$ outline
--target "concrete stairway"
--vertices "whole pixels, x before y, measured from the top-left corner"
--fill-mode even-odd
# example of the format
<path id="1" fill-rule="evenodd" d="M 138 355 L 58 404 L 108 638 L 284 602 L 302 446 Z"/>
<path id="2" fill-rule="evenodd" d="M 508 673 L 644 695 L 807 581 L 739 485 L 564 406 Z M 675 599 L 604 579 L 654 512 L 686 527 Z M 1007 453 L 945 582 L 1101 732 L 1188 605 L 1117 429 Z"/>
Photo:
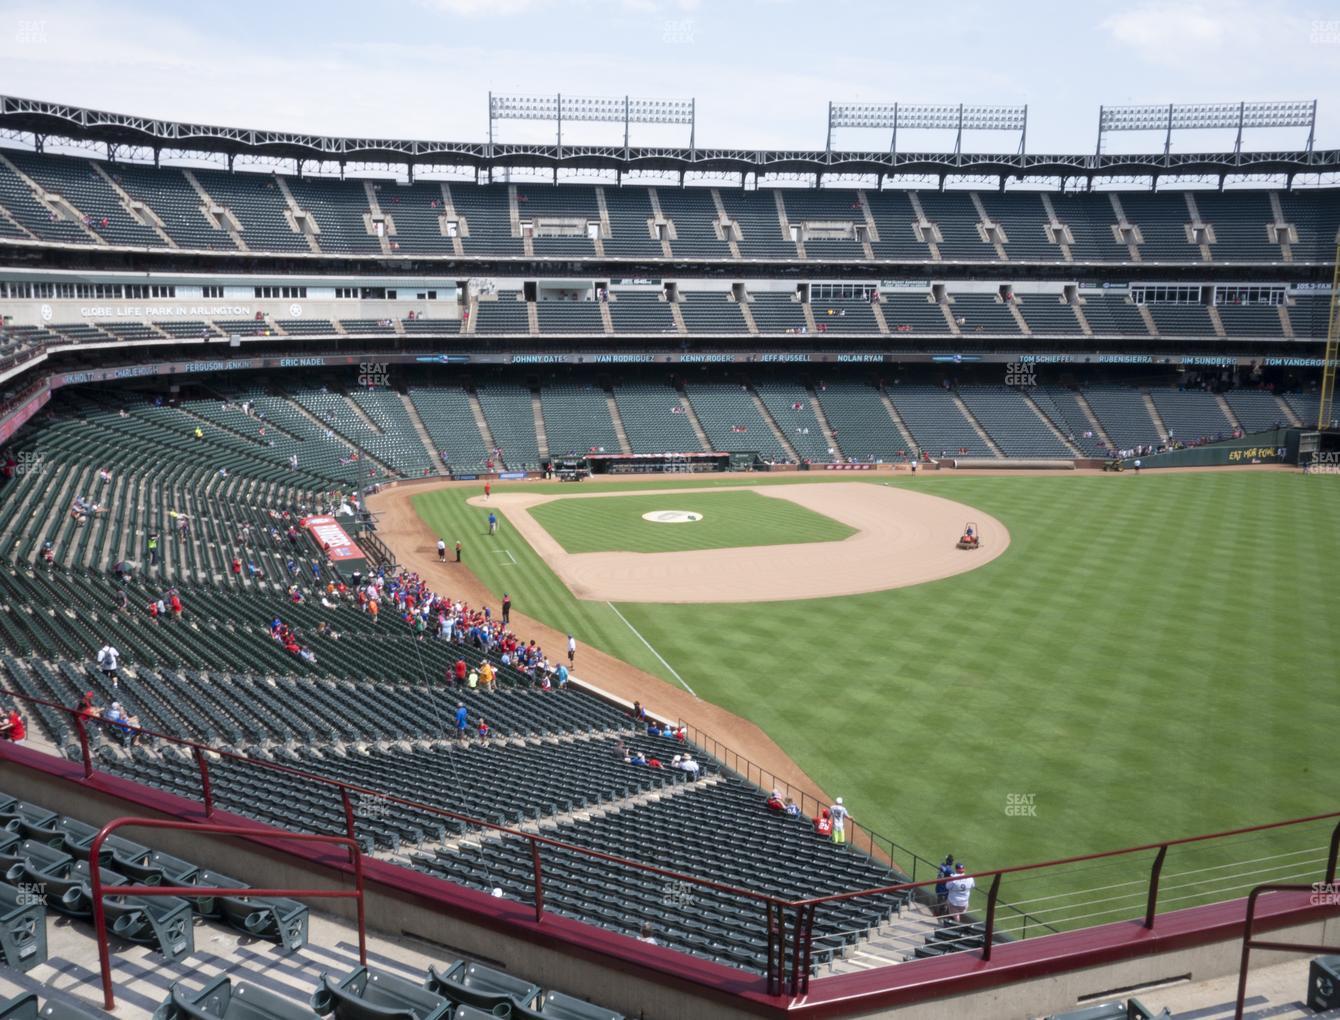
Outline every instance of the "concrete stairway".
<path id="1" fill-rule="evenodd" d="M 827 973 L 838 974 L 869 970 L 911 960 L 917 948 L 925 944 L 939 925 L 927 907 L 915 902 L 873 930 L 868 937 L 854 946 L 846 948 L 841 956 L 834 959 Z"/>
<path id="2" fill-rule="evenodd" d="M 748 393 L 754 405 L 777 439 L 791 461 L 798 464 L 802 460 L 794 447 L 778 424 L 775 418 L 756 392 L 751 388 Z"/>
<path id="3" fill-rule="evenodd" d="M 960 412 L 972 427 L 979 437 L 992 451 L 997 458 L 1004 458 L 1004 453 L 962 400 L 957 393 L 951 393 L 952 400 Z"/>
<path id="4" fill-rule="evenodd" d="M 230 238 L 239 250 L 245 252 L 249 251 L 249 247 L 243 238 L 240 224 L 229 210 L 213 199 L 196 177 L 188 168 L 181 168 L 182 174 L 202 201 L 201 213 L 208 222 L 215 224 L 229 234 Z"/>
<path id="5" fill-rule="evenodd" d="M 1060 431 L 1047 415 L 1043 413 L 1027 390 L 1021 389 L 1019 391 L 1025 402 L 1048 430 L 1076 457 L 1082 456 L 1081 450 L 1064 435 Z"/>
<path id="6" fill-rule="evenodd" d="M 1169 433 L 1166 424 L 1162 418 L 1150 394 L 1146 392 L 1142 394 L 1142 399 L 1145 407 L 1155 425 L 1158 434 L 1164 442 L 1168 439 Z"/>
<path id="7" fill-rule="evenodd" d="M 681 394 L 679 398 L 681 406 L 688 420 L 692 427 L 703 452 L 711 451 L 713 449 L 691 403 L 686 395 Z"/>
<path id="8" fill-rule="evenodd" d="M 542 403 L 538 391 L 531 390 L 531 403 L 538 450 L 542 459 L 547 459 L 550 454 L 545 423 L 543 413 Z"/>
<path id="9" fill-rule="evenodd" d="M 307 419 L 317 428 L 323 432 L 330 431 L 359 452 L 360 456 L 369 460 L 385 471 L 388 476 L 395 476 L 400 473 L 383 461 L 371 454 L 352 438 L 345 435 L 334 427 L 311 413 L 297 401 L 285 395 L 281 397 L 299 414 Z M 353 404 L 345 398 L 347 403 Z"/>
<path id="10" fill-rule="evenodd" d="M 1100 439 L 1107 449 L 1116 449 L 1087 399 L 1078 389 L 1075 393 L 1076 402 L 1084 414 L 1095 436 Z"/>
<path id="11" fill-rule="evenodd" d="M 0 154 L 0 162 L 28 186 L 34 198 L 56 218 L 72 222 L 79 226 L 81 230 L 97 244 L 108 245 L 107 239 L 84 223 L 83 213 L 64 197 L 50 192 L 25 174 L 13 163 L 4 156 Z"/>
<path id="12" fill-rule="evenodd" d="M 918 453 L 920 449 L 913 439 L 910 430 L 886 392 L 880 388 L 879 393 L 880 399 L 886 411 L 897 427 L 906 445 L 905 449 L 914 454 Z"/>
<path id="13" fill-rule="evenodd" d="M 808 399 L 812 410 L 819 424 L 828 448 L 833 451 L 833 458 L 835 462 L 841 462 L 845 459 L 827 416 L 816 394 L 810 393 Z"/>
<path id="14" fill-rule="evenodd" d="M 490 451 L 497 450 L 497 443 L 480 405 L 476 391 L 467 389 L 467 395 L 473 418 L 486 447 Z"/>
<path id="15" fill-rule="evenodd" d="M 380 251 L 384 254 L 392 254 L 391 238 L 395 233 L 395 225 L 393 219 L 385 214 L 380 205 L 375 183 L 370 178 L 364 181 L 364 189 L 370 212 L 365 217 L 365 226 L 370 236 L 378 236 Z M 375 228 L 375 217 L 380 217 L 383 225 L 383 231 L 379 236 Z"/>
<path id="16" fill-rule="evenodd" d="M 443 473 L 447 473 L 447 466 L 443 460 L 412 400 L 404 393 L 397 393 L 399 398 L 404 406 L 417 435 L 428 452 L 435 467 Z"/>
<path id="17" fill-rule="evenodd" d="M 156 212 L 145 203 L 133 199 L 105 169 L 100 160 L 89 160 L 88 162 L 93 171 L 102 177 L 107 184 L 116 194 L 124 210 L 131 219 L 153 230 L 168 247 L 176 249 L 178 245 L 165 230 L 161 221 Z"/>
<path id="18" fill-rule="evenodd" d="M 323 253 L 318 240 L 319 226 L 313 217 L 300 207 L 288 186 L 283 175 L 275 175 L 274 179 L 287 204 L 291 219 L 290 224 L 295 230 L 303 235 L 310 250 L 318 255 Z"/>
<path id="19" fill-rule="evenodd" d="M 633 452 L 627 436 L 617 402 L 611 393 L 607 393 L 605 398 L 613 427 L 619 442 L 622 453 L 628 454 Z"/>

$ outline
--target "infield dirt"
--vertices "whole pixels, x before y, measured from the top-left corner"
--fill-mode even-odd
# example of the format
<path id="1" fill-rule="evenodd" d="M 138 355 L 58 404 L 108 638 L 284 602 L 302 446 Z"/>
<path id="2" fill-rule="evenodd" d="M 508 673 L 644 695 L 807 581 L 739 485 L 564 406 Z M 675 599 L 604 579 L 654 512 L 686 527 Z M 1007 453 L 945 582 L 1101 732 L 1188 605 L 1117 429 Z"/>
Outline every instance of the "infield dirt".
<path id="1" fill-rule="evenodd" d="M 474 507 L 496 507 L 578 598 L 597 601 L 653 603 L 758 602 L 853 595 L 933 581 L 977 568 L 1002 554 L 1009 545 L 1009 531 L 997 520 L 973 508 L 942 497 L 876 483 L 842 482 L 769 486 L 664 490 L 628 490 L 594 493 L 495 492 L 487 504 L 480 495 L 467 501 Z M 557 499 L 616 499 L 621 496 L 660 495 L 676 509 L 693 510 L 693 493 L 743 491 L 789 501 L 854 528 L 856 533 L 842 541 L 653 553 L 621 552 L 568 553 L 530 513 L 530 508 Z M 956 543 L 968 521 L 976 524 L 981 542 L 975 551 L 957 550 Z"/>

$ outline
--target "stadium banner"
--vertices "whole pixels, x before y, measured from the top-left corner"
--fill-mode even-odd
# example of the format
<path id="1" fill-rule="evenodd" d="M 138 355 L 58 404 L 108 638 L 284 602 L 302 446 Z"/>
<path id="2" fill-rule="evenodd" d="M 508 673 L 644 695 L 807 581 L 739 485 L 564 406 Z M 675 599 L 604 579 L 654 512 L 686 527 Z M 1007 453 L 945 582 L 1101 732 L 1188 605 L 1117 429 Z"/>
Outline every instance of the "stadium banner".
<path id="1" fill-rule="evenodd" d="M 329 516 L 312 516 L 303 519 L 302 524 L 312 535 L 324 552 L 333 560 L 337 561 L 367 558 L 334 518 Z"/>
<path id="2" fill-rule="evenodd" d="M 68 386 L 139 378 L 297 368 L 357 368 L 372 361 L 383 367 L 389 364 L 627 364 L 876 363 L 889 361 L 906 364 L 977 363 L 1035 365 L 1099 364 L 1108 365 L 1181 365 L 1189 367 L 1247 367 L 1316 368 L 1324 366 L 1324 358 L 1211 355 L 1164 356 L 1097 352 L 1053 354 L 1003 349 L 981 354 L 930 354 L 915 351 L 855 352 L 827 351 L 756 351 L 749 353 L 698 353 L 692 352 L 612 354 L 577 350 L 565 353 L 531 355 L 483 352 L 467 355 L 430 354 L 368 353 L 296 356 L 224 357 L 142 363 L 49 374 L 50 390 Z M 81 345 L 82 350 L 99 345 Z"/>
<path id="3" fill-rule="evenodd" d="M 0 425 L 0 443 L 6 442 L 50 400 L 51 392 L 49 387 L 44 387 L 21 404 Z"/>
<path id="4" fill-rule="evenodd" d="M 523 471 L 505 471 L 500 473 L 496 476 L 501 480 L 521 480 L 529 477 L 527 472 Z"/>
<path id="5" fill-rule="evenodd" d="M 454 480 L 465 481 L 475 481 L 479 479 L 479 475 L 472 473 L 452 473 L 450 477 Z"/>
<path id="6" fill-rule="evenodd" d="M 823 470 L 830 471 L 872 471 L 876 469 L 876 465 L 872 463 L 847 463 L 837 464 L 832 463 L 821 465 L 814 465 L 814 467 L 822 467 Z"/>

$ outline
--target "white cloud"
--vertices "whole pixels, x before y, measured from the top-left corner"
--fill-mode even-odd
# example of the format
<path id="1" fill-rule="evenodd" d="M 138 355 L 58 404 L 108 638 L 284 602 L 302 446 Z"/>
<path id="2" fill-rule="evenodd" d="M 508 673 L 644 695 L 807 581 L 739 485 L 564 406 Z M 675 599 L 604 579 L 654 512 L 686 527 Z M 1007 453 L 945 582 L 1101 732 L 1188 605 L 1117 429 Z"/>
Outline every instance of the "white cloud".
<path id="1" fill-rule="evenodd" d="M 448 15 L 476 18 L 485 16 L 492 17 L 510 17 L 535 11 L 543 7 L 549 6 L 550 0 L 418 0 L 423 6 Z"/>
<path id="2" fill-rule="evenodd" d="M 1099 23 L 1117 46 L 1130 52 L 1143 61 L 1212 81 L 1242 82 L 1241 76 L 1266 71 L 1277 78 L 1287 76 L 1288 66 L 1280 60 L 1291 51 L 1298 53 L 1306 44 L 1305 22 L 1278 2 L 1265 0 L 1249 3 L 1239 0 L 1211 3 L 1200 0 L 1181 0 L 1177 2 L 1146 2 L 1108 16 Z"/>

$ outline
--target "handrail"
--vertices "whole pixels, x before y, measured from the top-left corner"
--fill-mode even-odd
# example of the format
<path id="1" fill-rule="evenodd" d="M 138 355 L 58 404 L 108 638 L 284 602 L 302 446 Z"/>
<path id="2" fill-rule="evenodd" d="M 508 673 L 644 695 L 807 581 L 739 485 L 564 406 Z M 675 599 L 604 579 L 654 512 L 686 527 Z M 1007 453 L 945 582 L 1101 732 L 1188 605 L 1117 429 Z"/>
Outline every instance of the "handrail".
<path id="1" fill-rule="evenodd" d="M 784 985 L 788 938 L 796 940 L 793 961 L 801 964 L 807 957 L 818 905 L 933 887 L 940 877 L 791 900 L 687 874 L 516 829 L 355 784 L 335 780 L 278 763 L 259 760 L 192 741 L 140 728 L 136 732 L 194 751 L 202 768 L 202 788 L 208 781 L 206 754 L 293 776 L 340 792 L 346 820 L 346 838 L 356 839 L 356 817 L 350 793 L 371 797 L 528 841 L 535 863 L 536 922 L 541 922 L 543 893 L 539 848 L 545 846 L 680 882 L 752 900 L 765 906 L 770 946 L 776 938 L 776 960 L 770 947 L 766 977 L 769 995 L 779 995 Z M 1112 858 L 1334 819 L 1326 879 L 1333 883 L 1340 846 L 1340 810 L 1171 840 L 971 873 L 973 880 L 993 878 L 988 903 L 988 921 L 994 924 L 994 912 L 1000 905 L 998 876 L 1025 873 L 1077 863 Z M 91 778 L 95 770 L 83 723 L 84 717 L 74 709 L 0 687 L 0 694 L 53 708 L 73 717 L 81 738 L 84 778 Z M 1149 902 L 1144 925 L 1153 929 L 1157 898 L 1157 876 L 1151 873 Z M 808 966 L 803 973 L 792 974 L 792 994 L 806 995 L 809 985 Z M 984 934 L 983 958 L 989 960 L 995 933 L 992 926 Z M 268 837 L 293 835 L 287 830 L 263 830 Z M 796 920 L 788 933 L 784 916 L 791 911 Z M 6 744 L 0 741 L 0 758 Z"/>
<path id="2" fill-rule="evenodd" d="M 198 762 L 209 754 L 268 770 L 284 773 L 316 784 L 335 788 L 345 794 L 352 793 L 411 808 L 506 835 L 533 841 L 556 848 L 639 870 L 647 871 L 669 879 L 694 883 L 725 893 L 763 901 L 787 902 L 774 896 L 662 868 L 510 827 L 352 783 L 336 780 L 287 765 L 249 757 L 186 739 L 163 734 L 141 727 L 132 727 L 135 733 L 187 748 L 200 755 Z M 29 702 L 56 709 L 74 717 L 82 732 L 84 718 L 77 710 L 6 689 L 0 689 L 0 694 L 17 697 Z M 85 754 L 84 769 L 87 778 L 96 770 L 93 766 L 86 738 L 81 744 L 81 751 Z M 349 811 L 352 818 L 353 803 L 350 799 Z M 286 837 L 290 830 L 282 830 Z"/>
<path id="3" fill-rule="evenodd" d="M 737 762 L 736 773 L 741 772 L 737 764 L 743 764 L 745 781 L 752 782 L 753 769 L 759 773 L 759 786 L 766 789 L 785 789 L 785 796 L 790 797 L 797 791 L 801 798 L 799 805 L 802 813 L 814 819 L 825 805 L 825 799 L 800 787 L 793 788 L 790 782 L 766 770 L 698 727 L 681 719 L 678 723 L 686 732 L 686 740 L 723 763 L 729 769 L 731 759 Z M 850 828 L 848 843 L 855 845 L 859 834 L 864 833 L 867 839 L 867 852 L 873 859 L 883 855 L 887 863 L 896 871 L 902 871 L 898 863 L 900 859 L 911 862 L 910 879 L 915 883 L 918 863 L 929 873 L 938 875 L 938 867 L 935 863 L 865 825 L 848 821 Z M 1033 914 L 1005 901 L 999 901 L 999 906 L 1023 918 L 1023 928 L 1025 932 L 1030 922 L 1040 928 L 1055 933 L 1058 929 Z M 805 806 L 810 799 L 815 803 L 814 814 L 806 813 Z M 888 851 L 876 845 L 876 840 L 888 845 Z M 762 782 L 764 776 L 768 777 L 768 782 Z"/>
<path id="4" fill-rule="evenodd" d="M 1291 883 L 1268 883 L 1253 888 L 1248 895 L 1244 928 L 1243 943 L 1234 1010 L 1234 1020 L 1243 1020 L 1250 953 L 1252 949 L 1263 949 L 1272 951 L 1329 954 L 1340 952 L 1340 946 L 1332 945 L 1288 943 L 1271 940 L 1255 940 L 1253 936 L 1257 900 L 1263 892 L 1311 892 L 1314 898 L 1328 895 L 1332 905 L 1340 906 L 1340 890 L 1336 887 L 1332 868 L 1325 883 L 1306 885 Z"/>
<path id="5" fill-rule="evenodd" d="M 104 998 L 104 1009 L 111 1011 L 115 1006 L 104 900 L 106 896 L 176 896 L 186 898 L 198 898 L 205 896 L 288 897 L 356 899 L 359 954 L 360 964 L 367 965 L 364 885 L 362 854 L 356 839 L 344 836 L 305 833 L 291 834 L 289 838 L 302 842 L 324 842 L 348 847 L 355 875 L 355 890 L 268 888 L 223 888 L 188 886 L 102 886 L 101 847 L 111 832 L 128 826 L 226 835 L 236 837 L 271 836 L 273 832 L 264 828 L 240 828 L 228 825 L 135 817 L 121 817 L 106 823 L 93 838 L 89 851 L 90 892 Z"/>

